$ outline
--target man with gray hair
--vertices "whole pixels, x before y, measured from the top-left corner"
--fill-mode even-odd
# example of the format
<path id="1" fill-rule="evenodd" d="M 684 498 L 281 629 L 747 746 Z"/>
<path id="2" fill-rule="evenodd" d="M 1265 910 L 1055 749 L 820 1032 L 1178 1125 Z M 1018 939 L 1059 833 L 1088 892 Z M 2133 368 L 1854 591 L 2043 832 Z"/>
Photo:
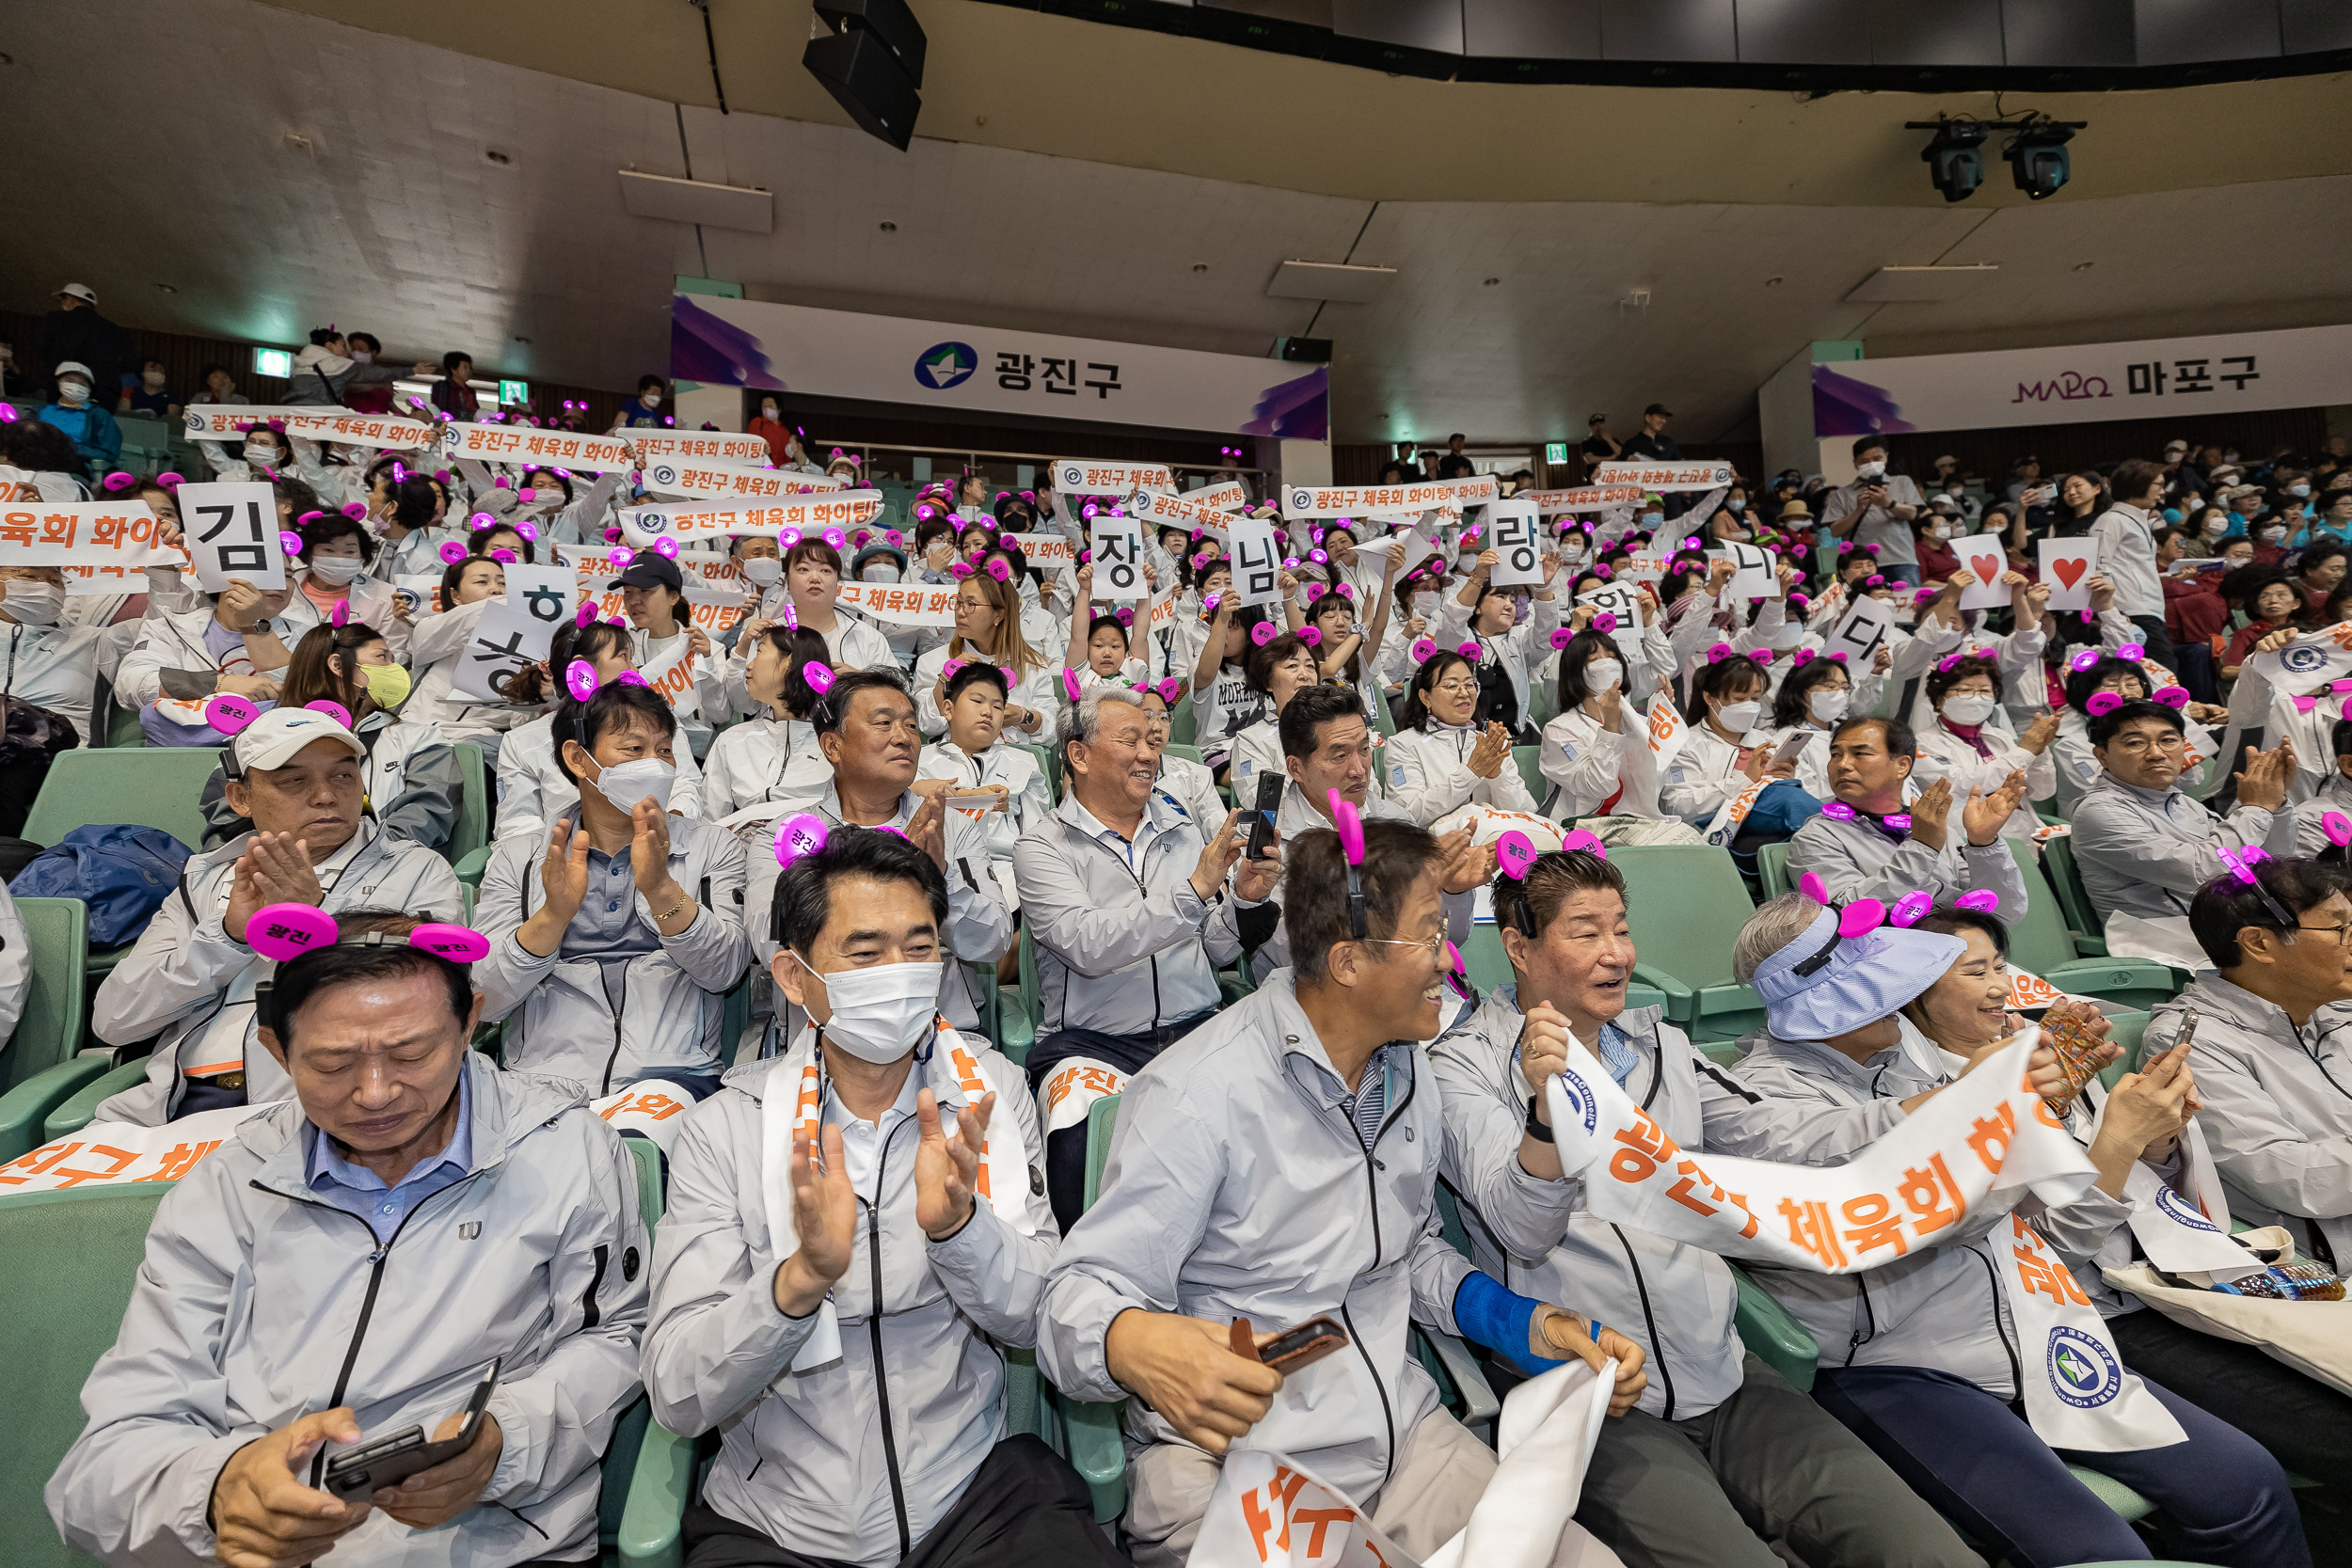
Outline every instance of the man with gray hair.
<path id="1" fill-rule="evenodd" d="M 1127 1077 L 1215 1012 L 1222 1000 L 1216 971 L 1264 938 L 1280 911 L 1270 900 L 1279 868 L 1279 851 L 1245 864 L 1229 889 L 1226 876 L 1242 858 L 1246 835 L 1234 811 L 1216 823 L 1199 823 L 1156 783 L 1163 739 L 1140 698 L 1128 688 L 1109 685 L 1090 690 L 1064 720 L 1065 793 L 1060 807 L 1026 832 L 1012 849 L 1015 878 L 1041 985 L 1041 1036 L 1025 1065 L 1046 1137 L 1048 1186 L 1057 1218 L 1066 1228 L 1082 1207 L 1087 1115 L 1094 1101 L 1121 1091 Z"/>

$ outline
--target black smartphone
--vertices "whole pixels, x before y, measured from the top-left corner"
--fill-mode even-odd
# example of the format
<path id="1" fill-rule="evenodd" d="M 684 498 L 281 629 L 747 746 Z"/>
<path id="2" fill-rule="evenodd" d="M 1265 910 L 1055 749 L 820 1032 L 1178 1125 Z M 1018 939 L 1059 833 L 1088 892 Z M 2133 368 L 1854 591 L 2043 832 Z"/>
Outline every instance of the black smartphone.
<path id="1" fill-rule="evenodd" d="M 1262 859 L 1278 844 L 1276 823 L 1286 777 L 1269 772 L 1259 780 L 1255 809 L 1246 847 L 1246 856 L 1252 861 Z"/>
<path id="2" fill-rule="evenodd" d="M 1258 1359 L 1287 1376 L 1343 1348 L 1350 1342 L 1344 1328 L 1329 1315 L 1319 1315 L 1284 1331 L 1258 1349 Z"/>
<path id="3" fill-rule="evenodd" d="M 363 1442 L 332 1457 L 325 1468 L 324 1479 L 326 1489 L 339 1497 L 347 1498 L 394 1485 L 414 1475 L 460 1456 L 475 1442 L 487 1402 L 497 1385 L 501 1360 L 494 1359 L 483 1372 L 467 1408 L 465 1419 L 457 1435 L 440 1442 L 427 1442 L 422 1425 L 413 1425 L 383 1437 Z"/>

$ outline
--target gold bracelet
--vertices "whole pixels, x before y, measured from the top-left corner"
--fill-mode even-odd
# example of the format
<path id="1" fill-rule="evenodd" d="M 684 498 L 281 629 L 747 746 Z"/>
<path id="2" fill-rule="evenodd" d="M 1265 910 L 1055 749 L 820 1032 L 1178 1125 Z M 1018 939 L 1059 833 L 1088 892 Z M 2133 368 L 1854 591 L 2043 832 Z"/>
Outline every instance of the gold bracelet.
<path id="1" fill-rule="evenodd" d="M 669 911 L 656 916 L 657 927 L 663 925 L 690 906 L 691 899 L 682 894 L 679 902 Z"/>

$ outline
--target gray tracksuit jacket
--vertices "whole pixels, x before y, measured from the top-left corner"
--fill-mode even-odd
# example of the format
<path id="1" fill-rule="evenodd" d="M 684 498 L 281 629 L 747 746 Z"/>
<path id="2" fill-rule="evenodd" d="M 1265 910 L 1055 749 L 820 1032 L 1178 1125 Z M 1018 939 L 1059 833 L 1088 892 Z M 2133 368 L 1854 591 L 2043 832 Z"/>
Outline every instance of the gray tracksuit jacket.
<path id="1" fill-rule="evenodd" d="M 1287 1453 L 1368 1509 L 1390 1480 L 1401 1442 L 1438 1404 L 1436 1386 L 1407 1352 L 1407 1329 L 1415 1319 L 1454 1334 L 1453 1299 L 1472 1265 L 1443 1241 L 1435 1198 L 1444 1138 L 1440 1090 L 1416 1047 L 1390 1045 L 1385 1116 L 1369 1150 L 1342 1101 L 1346 1092 L 1296 997 L 1289 972 L 1279 972 L 1136 1073 L 1125 1089 L 1100 1200 L 1066 1233 L 1040 1314 L 1039 1367 L 1063 1391 L 1089 1402 L 1126 1398 L 1105 1365 L 1105 1335 L 1115 1317 L 1131 1307 L 1223 1322 L 1239 1315 L 1266 1329 L 1329 1312 L 1349 1328 L 1350 1347 L 1291 1377 L 1248 1441 Z M 1126 1407 L 1129 1438 L 1143 1444 L 1183 1441 L 1137 1399 Z"/>
<path id="2" fill-rule="evenodd" d="M 269 976 L 273 964 L 226 934 L 223 922 L 232 889 L 235 863 L 251 842 L 249 832 L 185 863 L 177 890 L 166 899 L 132 950 L 104 979 L 93 1002 L 90 1031 L 101 1040 L 121 1046 L 159 1036 L 144 1081 L 101 1102 L 95 1119 L 160 1126 L 175 1116 L 190 1069 L 245 1071 L 248 1103 L 259 1105 L 293 1096 L 292 1081 L 256 1037 L 253 1007 L 254 985 Z M 428 920 L 462 921 L 464 894 L 446 860 L 428 847 L 387 835 L 363 816 L 352 840 L 316 869 L 329 914 L 363 909 L 404 911 Z"/>
<path id="3" fill-rule="evenodd" d="M 667 938 L 654 930 L 654 913 L 629 877 L 628 893 L 644 930 L 654 933 L 654 949 L 607 967 L 597 959 L 532 955 L 518 941 L 518 929 L 545 900 L 540 876 L 547 845 L 527 835 L 499 842 L 482 880 L 474 926 L 490 942 L 490 953 L 473 967 L 476 983 L 485 994 L 485 1022 L 509 1021 L 503 1054 L 509 1066 L 578 1078 L 600 1097 L 657 1068 L 711 1075 L 722 1069 L 724 993 L 748 972 L 751 957 L 742 905 L 747 852 L 735 837 L 715 826 L 672 817 L 669 874 L 700 908 L 685 930 Z M 577 802 L 556 818 L 579 824 Z"/>
<path id="4" fill-rule="evenodd" d="M 2340 1267 L 2352 1267 L 2352 1006 L 2341 1004 L 2320 1009 L 2298 1031 L 2281 1008 L 2215 974 L 2198 975 L 2177 997 L 2152 1009 L 2146 1039 L 2169 1043 L 2178 1034 L 2185 1009 L 2195 1008 L 2199 1025 L 2189 1056 L 2203 1108 L 2199 1118 L 2217 1169 L 2228 1186 L 2233 1217 L 2257 1227 L 2281 1224 L 2296 1235 L 2299 1251 L 2315 1256 L 2313 1231 L 2325 1239 Z"/>
<path id="5" fill-rule="evenodd" d="M 2277 856 L 2296 855 L 2296 813 L 2238 805 L 2223 818 L 2176 787 L 2160 794 L 2123 783 L 2104 771 L 2085 787 L 2073 817 L 2072 846 L 2087 895 L 2102 923 L 2117 911 L 2150 919 L 2185 918 L 2193 894 L 2225 869 L 2213 850 L 2259 844 Z"/>
<path id="6" fill-rule="evenodd" d="M 1969 846 L 1960 817 L 1962 801 L 1955 800 L 1943 849 L 1934 851 L 1915 839 L 1893 840 L 1866 819 L 1842 820 L 1823 815 L 1806 821 L 1790 841 L 1789 872 L 1792 879 L 1809 872 L 1820 875 L 1834 902 L 1871 897 L 1890 907 L 1913 890 L 1927 890 L 1941 904 L 1973 889 L 1989 889 L 2000 896 L 1995 917 L 2010 926 L 2024 918 L 2028 894 L 2016 862 L 2000 838 L 1981 848 Z"/>
<path id="7" fill-rule="evenodd" d="M 658 1240 L 643 1367 L 655 1415 L 667 1429 L 689 1435 L 722 1429 L 724 1441 L 702 1493 L 708 1506 L 804 1556 L 872 1564 L 896 1563 L 954 1509 L 988 1449 L 1005 1435 L 1003 1347 L 1034 1344 L 1038 1305 L 1058 1240 L 1038 1164 L 1026 1178 L 1026 1238 L 981 1199 L 967 1224 L 943 1243 L 931 1243 L 916 1227 L 914 1170 L 920 1130 L 912 1116 L 890 1122 L 861 1187 L 851 1262 L 833 1290 L 842 1359 L 801 1373 L 789 1369 L 819 1320 L 787 1318 L 774 1304 L 774 1271 L 790 1252 L 770 1235 L 762 1174 L 763 1100 L 771 1093 L 797 1094 L 798 1071 L 779 1086 L 771 1074 L 790 1070 L 788 1058 L 747 1063 L 730 1071 L 720 1093 L 692 1110 L 672 1151 L 669 1198 Z M 1042 1161 L 1042 1142 L 1021 1069 L 969 1036 L 983 1080 L 997 1093 L 996 1117 L 1017 1117 L 1032 1163 Z M 950 1117 L 970 1101 L 936 1042 L 910 1076 L 906 1103 L 926 1085 Z M 991 1170 L 992 1179 L 1021 1180 L 1020 1172 Z"/>
<path id="8" fill-rule="evenodd" d="M 438 1530 L 413 1531 L 378 1513 L 334 1547 L 330 1561 L 358 1568 L 492 1568 L 595 1550 L 602 1453 L 639 1386 L 638 1344 L 646 1311 L 648 1232 L 639 1211 L 636 1163 L 573 1083 L 502 1070 L 469 1052 L 472 1172 L 419 1204 L 385 1245 L 360 1218 L 312 1198 L 306 1182 L 306 1117 L 291 1101 L 248 1120 L 161 1201 L 119 1338 L 94 1368 L 81 1396 L 87 1424 L 45 1488 L 47 1510 L 69 1544 L 120 1565 L 211 1564 L 217 1544 L 206 1517 L 215 1479 L 235 1449 L 308 1414 L 348 1403 L 371 1438 L 461 1412 L 484 1364 L 504 1358 L 488 1411 L 502 1431 L 503 1449 L 481 1501 Z"/>

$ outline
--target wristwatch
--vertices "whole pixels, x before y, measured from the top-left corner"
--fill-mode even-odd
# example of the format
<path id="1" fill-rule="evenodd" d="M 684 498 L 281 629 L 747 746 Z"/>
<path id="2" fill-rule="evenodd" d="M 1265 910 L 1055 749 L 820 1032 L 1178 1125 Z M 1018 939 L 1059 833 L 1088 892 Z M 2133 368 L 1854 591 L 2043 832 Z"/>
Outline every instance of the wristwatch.
<path id="1" fill-rule="evenodd" d="M 1553 1130 L 1539 1120 L 1537 1115 L 1538 1097 L 1532 1095 L 1528 1099 L 1524 1132 L 1528 1136 L 1547 1144 L 1555 1144 Z"/>

